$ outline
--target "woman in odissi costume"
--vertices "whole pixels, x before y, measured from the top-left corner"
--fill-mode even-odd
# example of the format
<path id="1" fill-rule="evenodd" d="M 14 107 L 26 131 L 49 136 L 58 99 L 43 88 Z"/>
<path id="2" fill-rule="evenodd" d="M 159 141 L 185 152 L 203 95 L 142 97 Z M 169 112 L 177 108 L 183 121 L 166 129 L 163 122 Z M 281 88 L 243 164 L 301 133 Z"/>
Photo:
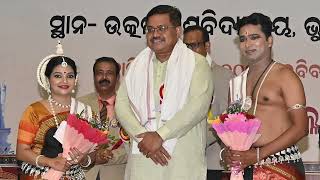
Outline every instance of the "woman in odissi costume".
<path id="1" fill-rule="evenodd" d="M 87 153 L 82 153 L 75 148 L 71 148 L 70 159 L 63 158 L 60 154 L 63 150 L 61 143 L 54 138 L 54 135 L 61 122 L 66 120 L 69 113 L 75 113 L 79 114 L 84 111 L 84 118 L 88 119 L 92 117 L 91 108 L 71 97 L 75 90 L 77 82 L 77 69 L 74 61 L 67 57 L 63 56 L 63 51 L 60 42 L 57 47 L 57 54 L 46 56 L 39 65 L 37 71 L 37 79 L 39 84 L 48 94 L 48 99 L 41 100 L 33 103 L 26 108 L 20 121 L 18 133 L 16 154 L 21 166 L 22 173 L 21 178 L 26 180 L 35 179 L 42 179 L 41 176 L 51 168 L 60 171 L 65 172 L 61 179 L 85 179 L 83 171 L 81 166 L 89 166 L 91 163 L 91 158 Z"/>

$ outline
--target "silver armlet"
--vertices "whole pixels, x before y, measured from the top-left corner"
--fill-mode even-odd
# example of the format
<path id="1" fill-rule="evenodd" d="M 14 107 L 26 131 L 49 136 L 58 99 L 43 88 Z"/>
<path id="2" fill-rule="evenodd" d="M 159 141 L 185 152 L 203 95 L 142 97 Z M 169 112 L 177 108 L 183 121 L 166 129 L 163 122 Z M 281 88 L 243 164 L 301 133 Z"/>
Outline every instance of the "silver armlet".
<path id="1" fill-rule="evenodd" d="M 296 104 L 292 106 L 287 109 L 287 111 L 295 110 L 299 109 L 306 108 L 306 106 L 300 104 Z"/>

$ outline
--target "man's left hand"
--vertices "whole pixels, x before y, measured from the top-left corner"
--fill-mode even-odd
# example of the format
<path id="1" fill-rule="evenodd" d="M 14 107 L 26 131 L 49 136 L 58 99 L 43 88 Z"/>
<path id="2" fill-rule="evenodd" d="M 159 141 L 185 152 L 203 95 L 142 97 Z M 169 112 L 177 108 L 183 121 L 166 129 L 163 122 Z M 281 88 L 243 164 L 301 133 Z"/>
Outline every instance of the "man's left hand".
<path id="1" fill-rule="evenodd" d="M 142 153 L 148 157 L 149 152 L 151 154 L 155 152 L 161 148 L 162 146 L 163 140 L 159 134 L 157 132 L 153 131 L 154 132 L 147 132 L 139 134 L 135 137 L 139 138 L 143 138 L 142 139 L 138 144 L 138 147 L 141 153 Z"/>
<path id="2" fill-rule="evenodd" d="M 168 161 L 169 159 L 170 161 L 171 157 L 167 151 L 166 151 L 162 146 L 159 150 L 154 153 L 150 155 L 148 154 L 152 160 L 153 160 L 156 165 L 159 164 L 162 166 L 166 166 L 168 165 Z"/>

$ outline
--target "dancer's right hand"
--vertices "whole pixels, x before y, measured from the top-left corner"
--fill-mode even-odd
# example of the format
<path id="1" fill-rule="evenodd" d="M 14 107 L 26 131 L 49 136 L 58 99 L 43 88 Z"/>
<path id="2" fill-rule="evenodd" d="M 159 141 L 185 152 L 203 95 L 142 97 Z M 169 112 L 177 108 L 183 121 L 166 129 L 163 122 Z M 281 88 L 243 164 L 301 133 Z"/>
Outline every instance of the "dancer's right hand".
<path id="1" fill-rule="evenodd" d="M 70 169 L 71 165 L 71 163 L 70 165 L 65 157 L 64 159 L 60 153 L 56 158 L 50 158 L 50 160 L 48 162 L 49 167 L 50 167 L 56 170 L 60 171 L 65 172 Z"/>

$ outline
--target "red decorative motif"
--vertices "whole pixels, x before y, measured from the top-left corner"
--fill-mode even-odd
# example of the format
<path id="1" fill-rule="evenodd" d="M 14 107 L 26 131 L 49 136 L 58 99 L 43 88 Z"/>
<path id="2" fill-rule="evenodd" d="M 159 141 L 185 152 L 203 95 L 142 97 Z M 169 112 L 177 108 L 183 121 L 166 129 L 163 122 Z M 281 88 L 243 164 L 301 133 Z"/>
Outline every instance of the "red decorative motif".
<path id="1" fill-rule="evenodd" d="M 232 71 L 232 66 L 229 64 L 223 64 L 222 67 L 223 67 L 231 71 Z"/>
<path id="2" fill-rule="evenodd" d="M 296 69 L 295 69 L 298 76 L 305 78 L 306 74 L 308 71 L 308 69 L 306 65 L 306 60 L 302 59 L 300 59 L 295 62 L 299 65 L 296 66 Z"/>
<path id="3" fill-rule="evenodd" d="M 319 123 L 318 122 L 319 118 L 319 114 L 317 110 L 313 107 L 309 107 L 309 105 L 306 109 L 306 110 L 308 114 L 309 124 L 310 124 L 309 127 L 309 134 L 318 134 Z"/>
<path id="4" fill-rule="evenodd" d="M 309 73 L 310 73 L 312 77 L 319 78 L 320 70 L 320 66 L 316 64 L 312 64 L 314 65 L 311 65 L 309 69 Z"/>
<path id="5" fill-rule="evenodd" d="M 162 84 L 159 89 L 160 103 L 161 104 L 162 104 L 164 92 L 164 84 Z"/>
<path id="6" fill-rule="evenodd" d="M 306 78 L 308 73 L 314 78 L 319 78 L 320 74 L 320 65 L 318 64 L 313 64 L 308 67 L 307 65 L 307 61 L 303 59 L 300 59 L 296 61 L 296 66 L 295 66 L 291 64 L 285 64 L 294 71 L 295 71 L 297 75 L 301 78 Z M 236 64 L 223 64 L 222 66 L 227 69 L 231 70 L 234 74 L 234 75 L 238 75 L 244 71 L 247 67 L 246 65 Z"/>
<path id="7" fill-rule="evenodd" d="M 233 72 L 233 74 L 237 76 L 238 75 L 242 73 L 247 67 L 247 65 L 245 65 L 237 64 L 233 66 L 229 64 L 224 64 L 221 66 Z"/>
<path id="8" fill-rule="evenodd" d="M 314 78 L 319 78 L 320 74 L 320 65 L 318 64 L 313 64 L 308 67 L 307 65 L 307 61 L 304 59 L 300 59 L 296 61 L 296 66 L 295 66 L 292 64 L 285 64 L 289 67 L 294 71 L 295 71 L 297 75 L 301 78 L 306 78 L 306 77 L 308 73 Z M 228 69 L 234 73 L 234 75 L 238 75 L 244 71 L 247 67 L 247 65 L 237 64 L 223 64 L 222 66 L 227 69 Z M 134 59 L 135 58 L 131 57 L 125 63 L 121 63 L 121 75 L 124 76 L 129 65 Z"/>

